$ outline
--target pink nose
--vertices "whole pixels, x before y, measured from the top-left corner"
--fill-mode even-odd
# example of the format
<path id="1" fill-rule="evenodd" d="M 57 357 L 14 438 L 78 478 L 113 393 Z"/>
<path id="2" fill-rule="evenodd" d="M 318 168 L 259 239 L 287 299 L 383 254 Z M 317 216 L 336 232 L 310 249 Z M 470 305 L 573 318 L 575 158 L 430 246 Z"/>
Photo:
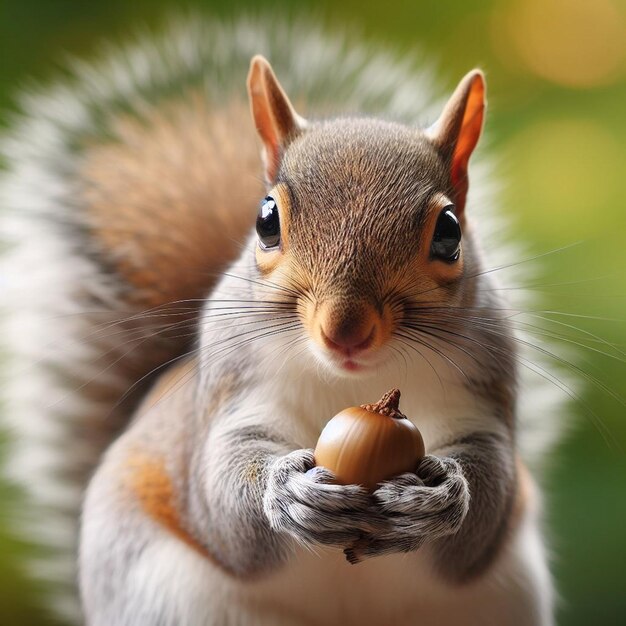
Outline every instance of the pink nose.
<path id="1" fill-rule="evenodd" d="M 327 348 L 343 354 L 349 356 L 365 350 L 371 346 L 374 341 L 376 330 L 376 326 L 369 316 L 360 319 L 347 317 L 338 320 L 326 317 L 321 325 L 321 335 Z"/>

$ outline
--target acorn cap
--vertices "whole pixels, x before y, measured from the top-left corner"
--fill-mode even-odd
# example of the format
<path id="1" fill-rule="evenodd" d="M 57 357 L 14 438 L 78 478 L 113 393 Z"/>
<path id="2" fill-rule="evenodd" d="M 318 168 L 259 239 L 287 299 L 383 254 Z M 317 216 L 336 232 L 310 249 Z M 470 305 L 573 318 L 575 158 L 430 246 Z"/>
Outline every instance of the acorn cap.
<path id="1" fill-rule="evenodd" d="M 391 390 L 385 393 L 377 403 L 360 405 L 360 408 L 386 416 L 392 417 L 398 419 L 408 419 L 399 409 L 399 402 L 401 394 L 400 390 L 397 388 L 392 388 Z"/>

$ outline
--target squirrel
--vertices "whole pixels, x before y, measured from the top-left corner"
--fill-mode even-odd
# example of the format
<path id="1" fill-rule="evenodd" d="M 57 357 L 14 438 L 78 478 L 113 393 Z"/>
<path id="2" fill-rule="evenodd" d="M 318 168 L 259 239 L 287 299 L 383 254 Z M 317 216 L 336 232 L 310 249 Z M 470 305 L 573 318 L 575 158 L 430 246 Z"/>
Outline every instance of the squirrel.
<path id="1" fill-rule="evenodd" d="M 68 621 L 84 619 L 89 626 L 343 624 L 548 626 L 553 623 L 554 594 L 542 535 L 540 494 L 520 451 L 520 372 L 514 328 L 479 245 L 476 192 L 469 193 L 469 162 L 482 132 L 485 109 L 485 77 L 478 69 L 466 74 L 431 126 L 416 123 L 433 113 L 434 86 L 427 70 L 419 71 L 385 53 L 292 26 L 254 30 L 248 23 L 199 25 L 195 21 L 157 43 L 148 39 L 92 65 L 77 65 L 69 82 L 28 95 L 1 145 L 6 167 L 0 186 L 6 213 L 2 233 L 9 246 L 3 260 L 7 291 L 3 335 L 15 380 L 6 384 L 6 416 L 15 438 L 4 472 L 26 487 L 37 513 L 21 522 L 47 545 L 52 566 L 36 573 L 55 582 L 53 604 Z M 415 470 L 382 483 L 372 494 L 357 485 L 337 485 L 328 469 L 315 466 L 312 449 L 326 421 L 344 407 L 373 401 L 391 387 L 401 387 L 403 412 L 421 429 L 427 455 Z M 72 594 L 77 559 L 81 610 Z M 248 62 L 247 101 L 241 94 Z"/>

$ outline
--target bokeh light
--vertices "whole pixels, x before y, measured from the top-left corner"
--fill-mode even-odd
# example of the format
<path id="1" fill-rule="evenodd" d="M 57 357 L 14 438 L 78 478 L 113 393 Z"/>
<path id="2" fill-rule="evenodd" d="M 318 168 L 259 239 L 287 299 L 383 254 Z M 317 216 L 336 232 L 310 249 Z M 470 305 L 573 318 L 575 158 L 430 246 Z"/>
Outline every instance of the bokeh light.
<path id="1" fill-rule="evenodd" d="M 492 37 L 505 63 L 520 62 L 536 75 L 558 84 L 570 87 L 583 88 L 609 84 L 624 76 L 626 60 L 626 17 L 622 9 L 610 0 L 517 0 L 496 10 L 492 23 Z"/>
<path id="2" fill-rule="evenodd" d="M 509 146 L 510 156 L 516 170 L 510 191 L 512 195 L 525 198 L 524 208 L 528 215 L 540 220 L 541 228 L 545 236 L 556 242 L 563 238 L 589 238 L 607 226 L 603 220 L 589 220 L 591 216 L 613 201 L 614 188 L 619 185 L 626 166 L 626 158 L 622 147 L 612 134 L 601 124 L 589 118 L 555 118 L 534 123 L 520 131 L 512 140 Z M 563 228 L 564 218 L 568 223 L 567 230 Z"/>

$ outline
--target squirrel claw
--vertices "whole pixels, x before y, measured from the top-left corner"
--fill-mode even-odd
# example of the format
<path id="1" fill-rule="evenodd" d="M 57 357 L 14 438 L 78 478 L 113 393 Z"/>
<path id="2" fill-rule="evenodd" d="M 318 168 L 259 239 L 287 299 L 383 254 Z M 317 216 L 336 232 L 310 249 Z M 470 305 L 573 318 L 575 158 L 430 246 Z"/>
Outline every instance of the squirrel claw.
<path id="1" fill-rule="evenodd" d="M 346 558 L 349 564 L 353 565 L 357 565 L 360 561 L 360 557 L 356 552 L 354 548 L 345 548 L 343 551 Z"/>
<path id="2" fill-rule="evenodd" d="M 368 541 L 367 536 L 361 536 L 358 540 L 354 542 L 352 546 L 343 550 L 346 559 L 351 565 L 355 565 L 362 562 L 362 549 L 367 545 Z"/>

